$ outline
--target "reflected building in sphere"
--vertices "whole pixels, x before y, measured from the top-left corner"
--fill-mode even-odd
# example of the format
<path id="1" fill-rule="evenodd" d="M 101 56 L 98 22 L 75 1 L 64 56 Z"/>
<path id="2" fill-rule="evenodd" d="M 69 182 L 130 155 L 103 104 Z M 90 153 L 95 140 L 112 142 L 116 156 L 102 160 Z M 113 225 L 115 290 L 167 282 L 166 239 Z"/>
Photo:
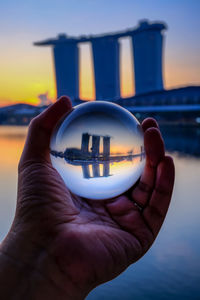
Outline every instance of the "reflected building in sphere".
<path id="1" fill-rule="evenodd" d="M 87 133 L 83 133 L 82 136 L 82 140 L 81 149 L 84 154 L 88 154 L 89 152 L 89 143 L 90 135 Z"/>
<path id="2" fill-rule="evenodd" d="M 83 133 L 81 140 L 81 149 L 75 148 L 68 148 L 63 152 L 59 152 L 51 149 L 51 155 L 65 159 L 67 163 L 77 166 L 82 166 L 83 178 L 87 179 L 101 177 L 106 177 L 111 176 L 110 171 L 110 164 L 116 162 L 118 163 L 122 161 L 134 161 L 134 159 L 140 157 L 140 161 L 144 160 L 145 154 L 144 150 L 142 145 L 140 148 L 140 153 L 134 154 L 133 152 L 129 153 L 121 153 L 117 155 L 111 155 L 110 147 L 111 147 L 110 141 L 111 137 L 109 136 L 92 135 L 88 133 Z M 101 137 L 103 140 L 103 150 L 101 154 L 100 150 L 100 143 Z M 89 150 L 89 143 L 91 138 L 92 142 L 92 146 Z M 100 166 L 102 166 L 103 170 L 101 175 Z M 91 173 L 90 166 L 93 168 Z"/>
<path id="3" fill-rule="evenodd" d="M 109 157 L 110 153 L 110 136 L 91 135 L 88 133 L 84 133 L 82 134 L 81 147 L 81 151 L 82 155 L 90 155 L 90 151 L 89 150 L 92 150 L 91 154 L 93 158 L 98 157 L 99 157 L 100 153 L 100 140 L 102 137 L 103 141 L 103 157 Z M 92 145 L 91 149 L 89 149 L 89 147 L 90 137 L 92 140 Z"/>

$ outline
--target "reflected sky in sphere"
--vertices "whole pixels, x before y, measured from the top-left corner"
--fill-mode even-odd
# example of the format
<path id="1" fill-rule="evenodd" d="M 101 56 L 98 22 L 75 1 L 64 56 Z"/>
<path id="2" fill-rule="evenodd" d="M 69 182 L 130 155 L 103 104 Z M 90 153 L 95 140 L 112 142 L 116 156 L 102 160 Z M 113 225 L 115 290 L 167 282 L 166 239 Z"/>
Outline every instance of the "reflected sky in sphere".
<path id="1" fill-rule="evenodd" d="M 110 102 L 98 101 L 89 102 L 76 106 L 72 112 L 61 120 L 54 130 L 51 140 L 50 149 L 52 165 L 60 174 L 69 190 L 76 195 L 95 200 L 106 199 L 120 195 L 131 187 L 139 178 L 143 170 L 145 162 L 144 144 L 142 128 L 136 118 L 129 112 L 123 108 Z"/>

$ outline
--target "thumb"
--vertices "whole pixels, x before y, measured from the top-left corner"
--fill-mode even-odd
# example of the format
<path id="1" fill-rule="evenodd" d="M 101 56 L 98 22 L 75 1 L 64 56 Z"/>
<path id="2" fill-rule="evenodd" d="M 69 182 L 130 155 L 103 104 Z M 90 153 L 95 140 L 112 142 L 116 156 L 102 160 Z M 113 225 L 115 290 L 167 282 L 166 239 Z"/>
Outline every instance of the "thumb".
<path id="1" fill-rule="evenodd" d="M 28 161 L 50 161 L 50 157 L 49 152 L 50 151 L 49 147 L 51 135 L 55 126 L 62 116 L 68 113 L 72 110 L 72 106 L 71 102 L 69 98 L 63 95 L 57 102 L 53 104 L 49 107 L 43 112 L 32 120 L 30 124 L 27 137 L 22 155 L 20 160 L 19 167 L 20 168 Z"/>

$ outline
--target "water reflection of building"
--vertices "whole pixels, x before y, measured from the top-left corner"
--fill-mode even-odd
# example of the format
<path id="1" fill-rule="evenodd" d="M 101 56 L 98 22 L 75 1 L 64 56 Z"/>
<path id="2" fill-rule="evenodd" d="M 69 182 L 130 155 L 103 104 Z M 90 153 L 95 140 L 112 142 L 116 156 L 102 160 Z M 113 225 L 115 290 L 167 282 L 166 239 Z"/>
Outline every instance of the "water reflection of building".
<path id="1" fill-rule="evenodd" d="M 145 156 L 143 147 L 142 145 L 140 149 L 140 153 L 133 153 L 133 150 L 130 151 L 124 154 L 111 155 L 110 147 L 110 143 L 111 137 L 107 135 L 103 136 L 104 135 L 92 135 L 88 133 L 83 133 L 81 141 L 81 149 L 75 148 L 68 148 L 63 152 L 59 152 L 51 149 L 51 154 L 56 157 L 60 157 L 65 159 L 67 163 L 73 165 L 82 167 L 83 177 L 87 179 L 97 177 L 106 177 L 111 176 L 110 171 L 110 164 L 116 162 L 129 161 L 133 161 L 133 159 L 139 157 L 141 162 Z M 100 142 L 103 138 L 103 151 L 101 154 L 100 147 Z M 92 146 L 90 149 L 90 139 L 92 142 Z M 102 173 L 100 171 L 102 166 Z"/>
<path id="2" fill-rule="evenodd" d="M 83 177 L 87 179 L 91 178 L 102 177 L 107 177 L 111 176 L 110 171 L 110 162 L 108 161 L 104 161 L 100 162 L 96 162 L 83 164 L 81 165 L 83 174 Z M 101 164 L 103 167 L 103 171 L 101 175 L 100 168 Z M 90 166 L 92 166 L 92 173 L 91 175 L 91 171 Z"/>
<path id="3" fill-rule="evenodd" d="M 70 164 L 76 166 L 81 166 L 83 175 L 83 178 L 89 179 L 91 178 L 104 177 L 108 177 L 113 175 L 111 174 L 110 173 L 110 167 L 112 163 L 127 161 L 135 163 L 134 162 L 134 160 L 142 162 L 142 161 L 145 157 L 145 152 L 140 152 L 142 153 L 134 155 L 120 156 L 110 157 L 109 160 L 101 160 L 77 161 L 73 161 L 65 160 Z"/>

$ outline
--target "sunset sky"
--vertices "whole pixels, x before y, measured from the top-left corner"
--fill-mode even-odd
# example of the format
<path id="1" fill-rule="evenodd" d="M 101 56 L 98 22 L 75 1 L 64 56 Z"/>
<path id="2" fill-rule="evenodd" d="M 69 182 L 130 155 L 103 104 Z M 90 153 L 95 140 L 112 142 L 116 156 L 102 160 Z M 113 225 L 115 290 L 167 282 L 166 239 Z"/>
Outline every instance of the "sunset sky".
<path id="1" fill-rule="evenodd" d="M 60 33 L 65 33 L 74 36 L 92 34 L 97 34 L 121 30 L 136 26 L 139 20 L 146 18 L 152 21 L 163 21 L 167 23 L 168 29 L 165 34 L 166 35 L 164 57 L 164 80 L 166 88 L 189 85 L 200 85 L 200 40 L 199 36 L 200 24 L 199 12 L 200 0 L 170 0 L 166 1 L 158 0 L 58 0 L 43 0 L 39 1 L 33 0 L 8 0 L 1 1 L 0 18 L 1 37 L 0 58 L 0 106 L 8 104 L 23 102 L 38 104 L 38 95 L 48 92 L 49 98 L 55 100 L 56 95 L 52 55 L 50 47 L 34 47 L 33 42 L 56 36 Z M 80 89 L 80 97 L 91 100 L 94 96 L 94 84 L 89 44 L 84 44 L 81 48 Z M 121 70 L 122 75 L 121 90 L 122 96 L 127 96 L 134 93 L 133 78 L 130 57 L 129 40 L 122 40 L 122 56 L 123 66 Z"/>

